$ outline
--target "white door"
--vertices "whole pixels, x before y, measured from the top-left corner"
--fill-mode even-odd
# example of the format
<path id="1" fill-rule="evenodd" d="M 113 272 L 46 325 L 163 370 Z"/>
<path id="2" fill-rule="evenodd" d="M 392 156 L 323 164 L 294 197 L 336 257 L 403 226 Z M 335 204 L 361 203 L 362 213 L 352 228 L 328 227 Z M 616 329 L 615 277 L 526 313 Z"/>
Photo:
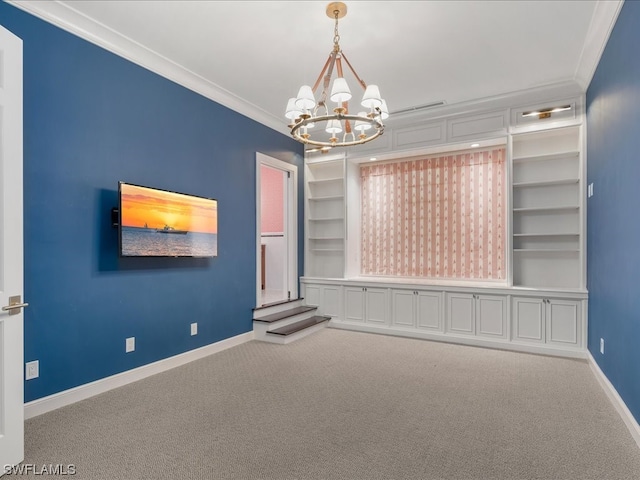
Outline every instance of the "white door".
<path id="1" fill-rule="evenodd" d="M 0 258 L 0 352 L 0 476 L 5 472 L 5 465 L 15 465 L 24 459 L 23 367 L 23 314 L 21 308 L 8 308 L 11 303 L 21 303 L 23 294 L 23 276 L 22 143 L 22 41 L 0 26 L 0 173 Z"/>

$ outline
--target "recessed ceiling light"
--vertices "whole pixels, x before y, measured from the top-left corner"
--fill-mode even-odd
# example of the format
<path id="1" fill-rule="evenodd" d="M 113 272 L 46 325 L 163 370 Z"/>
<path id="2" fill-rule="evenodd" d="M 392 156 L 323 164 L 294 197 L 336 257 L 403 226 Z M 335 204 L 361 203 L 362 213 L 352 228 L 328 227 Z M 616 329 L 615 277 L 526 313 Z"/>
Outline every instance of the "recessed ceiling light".
<path id="1" fill-rule="evenodd" d="M 470 147 L 475 148 L 480 146 L 480 144 L 478 143 L 474 143 L 470 145 L 472 146 Z"/>
<path id="2" fill-rule="evenodd" d="M 376 157 L 372 157 L 371 156 L 370 161 L 374 161 L 378 159 Z"/>

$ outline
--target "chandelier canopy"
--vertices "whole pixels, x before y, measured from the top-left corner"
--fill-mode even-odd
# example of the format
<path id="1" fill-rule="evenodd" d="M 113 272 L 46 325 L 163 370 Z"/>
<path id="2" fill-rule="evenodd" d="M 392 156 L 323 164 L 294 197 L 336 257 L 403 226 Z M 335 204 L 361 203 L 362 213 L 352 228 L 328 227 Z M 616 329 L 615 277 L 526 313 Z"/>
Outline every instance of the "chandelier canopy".
<path id="1" fill-rule="evenodd" d="M 305 144 L 317 147 L 324 151 L 334 147 L 354 146 L 368 142 L 382 135 L 384 128 L 382 121 L 388 118 L 388 108 L 381 96 L 377 85 L 367 85 L 357 74 L 339 46 L 338 20 L 346 15 L 347 7 L 343 2 L 331 2 L 326 9 L 327 16 L 335 20 L 333 48 L 324 66 L 313 87 L 306 85 L 301 86 L 296 97 L 288 99 L 285 115 L 290 121 L 291 135 L 297 140 Z M 355 114 L 349 111 L 349 101 L 352 97 L 351 92 L 343 73 L 343 60 L 364 91 L 360 105 L 366 109 Z M 327 101 L 335 102 L 337 106 L 330 111 Z M 317 101 L 315 95 L 322 83 L 322 87 Z M 332 81 L 334 69 L 338 75 Z"/>

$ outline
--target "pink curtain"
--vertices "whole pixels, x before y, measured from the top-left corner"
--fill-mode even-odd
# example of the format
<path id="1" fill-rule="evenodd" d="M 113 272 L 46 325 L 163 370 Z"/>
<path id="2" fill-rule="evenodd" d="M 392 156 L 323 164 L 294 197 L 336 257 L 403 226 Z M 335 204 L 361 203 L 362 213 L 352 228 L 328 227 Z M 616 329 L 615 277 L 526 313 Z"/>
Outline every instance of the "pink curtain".
<path id="1" fill-rule="evenodd" d="M 457 279 L 500 280 L 505 278 L 505 148 L 498 148 L 416 160 L 362 166 L 362 273 L 368 275 Z"/>

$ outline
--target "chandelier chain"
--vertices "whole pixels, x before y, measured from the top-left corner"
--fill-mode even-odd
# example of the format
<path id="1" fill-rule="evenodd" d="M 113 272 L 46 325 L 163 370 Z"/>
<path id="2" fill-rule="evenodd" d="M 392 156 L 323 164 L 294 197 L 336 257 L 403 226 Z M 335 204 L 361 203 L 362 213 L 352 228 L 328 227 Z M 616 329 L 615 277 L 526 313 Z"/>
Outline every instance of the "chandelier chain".
<path id="1" fill-rule="evenodd" d="M 340 36 L 338 30 L 338 28 L 339 10 L 334 10 L 335 23 L 334 32 L 334 51 L 339 52 L 340 50 L 339 44 Z"/>

